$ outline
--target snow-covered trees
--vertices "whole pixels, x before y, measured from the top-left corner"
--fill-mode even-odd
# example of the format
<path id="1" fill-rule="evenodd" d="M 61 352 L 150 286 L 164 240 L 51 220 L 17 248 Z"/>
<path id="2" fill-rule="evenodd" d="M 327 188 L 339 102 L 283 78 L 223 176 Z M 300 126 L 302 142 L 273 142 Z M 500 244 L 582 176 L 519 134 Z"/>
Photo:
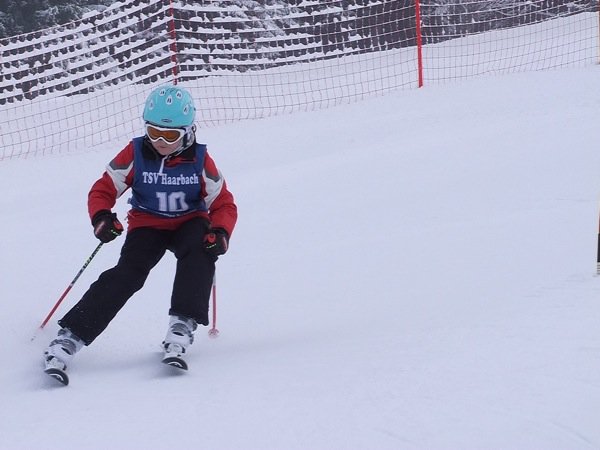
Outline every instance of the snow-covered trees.
<path id="1" fill-rule="evenodd" d="M 561 16 L 566 16 L 580 12 L 597 10 L 598 0 L 451 0 L 421 0 L 421 16 L 423 20 L 423 35 L 426 43 L 432 43 L 444 40 L 492 30 L 503 29 L 535 23 Z"/>
<path id="2" fill-rule="evenodd" d="M 0 37 L 10 36 L 51 27 L 55 25 L 62 24 L 75 20 L 81 17 L 84 13 L 93 9 L 99 9 L 114 2 L 112 0 L 5 0 L 0 3 Z"/>

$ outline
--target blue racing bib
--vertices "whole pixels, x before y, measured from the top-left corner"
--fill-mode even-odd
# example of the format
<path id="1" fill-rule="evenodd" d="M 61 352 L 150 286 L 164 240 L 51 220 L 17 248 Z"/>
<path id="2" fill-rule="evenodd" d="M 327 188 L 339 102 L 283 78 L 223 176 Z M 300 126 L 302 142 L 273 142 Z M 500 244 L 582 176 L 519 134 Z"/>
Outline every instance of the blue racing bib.
<path id="1" fill-rule="evenodd" d="M 202 196 L 202 188 L 201 179 L 203 171 L 206 146 L 202 144 L 195 144 L 195 157 L 191 159 L 181 159 L 171 165 L 167 158 L 148 159 L 143 157 L 143 137 L 133 138 L 134 150 L 134 174 L 132 188 L 132 197 L 130 201 L 133 208 L 166 217 L 176 217 L 197 211 L 208 211 Z"/>

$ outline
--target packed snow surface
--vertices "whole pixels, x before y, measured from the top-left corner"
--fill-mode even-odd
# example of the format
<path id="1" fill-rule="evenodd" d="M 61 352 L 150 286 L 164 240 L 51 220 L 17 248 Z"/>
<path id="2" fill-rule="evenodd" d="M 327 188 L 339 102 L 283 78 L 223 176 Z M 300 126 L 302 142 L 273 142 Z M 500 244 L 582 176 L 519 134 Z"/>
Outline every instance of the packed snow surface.
<path id="1" fill-rule="evenodd" d="M 42 351 L 58 330 L 56 322 L 80 297 L 101 272 L 116 263 L 124 237 L 104 246 L 72 289 L 50 323 L 31 340 L 38 326 L 97 245 L 86 213 L 87 192 L 108 161 L 127 143 L 119 141 L 90 152 L 1 162 L 0 169 L 2 236 L 1 240 L 3 361 L 0 373 L 0 396 L 4 410 L 0 424 L 0 449 L 166 449 L 180 446 L 219 449 L 600 449 L 600 279 L 595 276 L 600 178 L 598 128 L 600 67 L 510 75 L 398 93 L 345 106 L 201 130 L 199 140 L 207 143 L 239 205 L 239 221 L 228 253 L 217 262 L 218 339 L 208 339 L 206 327 L 199 330 L 189 354 L 190 372 L 178 374 L 160 363 L 160 344 L 165 334 L 175 258 L 168 253 L 101 337 L 78 354 L 69 369 L 71 384 L 65 388 L 42 373 Z M 126 194 L 115 208 L 121 218 L 127 210 Z"/>

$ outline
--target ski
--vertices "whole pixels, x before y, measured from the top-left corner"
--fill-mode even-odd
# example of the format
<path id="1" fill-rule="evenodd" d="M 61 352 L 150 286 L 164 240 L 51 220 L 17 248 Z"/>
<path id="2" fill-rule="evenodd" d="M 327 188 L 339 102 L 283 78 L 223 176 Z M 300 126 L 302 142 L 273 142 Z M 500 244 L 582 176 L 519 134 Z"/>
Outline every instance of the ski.
<path id="1" fill-rule="evenodd" d="M 69 384 L 69 379 L 67 375 L 64 371 L 57 368 L 48 368 L 43 371 L 51 377 L 58 381 L 62 384 L 66 386 Z"/>
<path id="2" fill-rule="evenodd" d="M 162 359 L 162 363 L 182 370 L 188 370 L 188 366 L 185 360 L 179 357 L 175 356 L 168 356 Z"/>

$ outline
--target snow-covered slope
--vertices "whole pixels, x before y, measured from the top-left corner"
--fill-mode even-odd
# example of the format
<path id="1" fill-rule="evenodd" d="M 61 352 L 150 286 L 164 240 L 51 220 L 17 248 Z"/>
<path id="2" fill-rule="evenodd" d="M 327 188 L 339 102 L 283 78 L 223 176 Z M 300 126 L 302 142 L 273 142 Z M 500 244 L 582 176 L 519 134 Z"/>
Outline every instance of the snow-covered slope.
<path id="1" fill-rule="evenodd" d="M 159 363 L 159 344 L 164 336 L 174 261 L 168 254 L 104 334 L 78 355 L 71 368 L 71 386 L 62 389 L 41 372 L 41 352 L 57 330 L 56 322 L 102 271 L 115 263 L 123 238 L 104 247 L 81 277 L 47 329 L 30 342 L 36 328 L 96 245 L 86 213 L 86 191 L 124 141 L 86 154 L 1 162 L 0 173 L 2 300 L 1 304 L 3 361 L 0 377 L 3 417 L 0 423 L 0 449 L 43 449 L 170 448 L 177 446 L 225 449 L 534 449 L 588 449 L 600 447 L 597 413 L 600 402 L 600 285 L 595 273 L 600 157 L 596 137 L 600 100 L 597 68 L 508 76 L 402 93 L 328 110 L 248 122 L 202 131 L 201 140 L 207 142 L 239 203 L 240 218 L 229 252 L 218 264 L 219 339 L 211 341 L 201 329 L 190 354 L 191 372 L 175 377 Z M 127 208 L 123 200 L 116 209 L 122 217 Z"/>

